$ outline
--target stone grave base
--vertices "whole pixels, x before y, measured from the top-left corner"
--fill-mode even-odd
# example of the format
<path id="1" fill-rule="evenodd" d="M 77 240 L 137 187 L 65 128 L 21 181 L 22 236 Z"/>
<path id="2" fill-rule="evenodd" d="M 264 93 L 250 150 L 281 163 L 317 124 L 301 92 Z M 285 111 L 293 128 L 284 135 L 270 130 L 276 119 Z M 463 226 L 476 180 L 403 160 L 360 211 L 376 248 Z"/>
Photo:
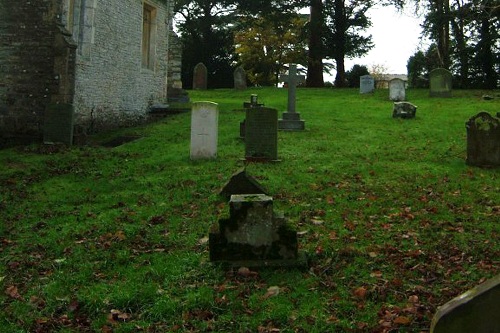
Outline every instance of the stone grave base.
<path id="1" fill-rule="evenodd" d="M 292 112 L 284 112 L 282 117 L 283 118 L 278 120 L 278 129 L 280 130 L 297 131 L 301 131 L 305 130 L 305 121 L 300 119 L 300 113 Z"/>

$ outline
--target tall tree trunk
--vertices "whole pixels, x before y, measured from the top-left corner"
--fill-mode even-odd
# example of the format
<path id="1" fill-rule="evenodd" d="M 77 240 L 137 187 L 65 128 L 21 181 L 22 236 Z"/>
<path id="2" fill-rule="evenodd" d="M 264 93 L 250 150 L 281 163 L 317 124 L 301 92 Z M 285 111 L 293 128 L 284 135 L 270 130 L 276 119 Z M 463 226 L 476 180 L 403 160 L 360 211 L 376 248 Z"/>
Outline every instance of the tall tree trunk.
<path id="1" fill-rule="evenodd" d="M 449 27 L 450 17 L 450 11 L 449 0 L 435 0 L 436 7 L 437 19 L 436 25 L 437 33 L 437 39 L 438 54 L 441 67 L 449 69 L 451 62 L 450 59 L 450 31 Z"/>
<path id="2" fill-rule="evenodd" d="M 458 57 L 459 63 L 459 71 L 460 75 L 459 80 L 459 88 L 468 88 L 469 84 L 469 56 L 467 52 L 467 47 L 465 33 L 465 15 L 466 17 L 465 9 L 459 0 L 456 0 L 456 15 L 450 20 L 452 29 L 452 32 L 455 39 L 456 47 L 456 52 Z"/>
<path id="3" fill-rule="evenodd" d="M 336 29 L 334 38 L 335 38 L 337 47 L 334 51 L 336 64 L 336 68 L 335 87 L 346 87 L 347 85 L 345 74 L 345 66 L 344 62 L 346 51 L 346 43 L 347 21 L 345 10 L 345 4 L 344 0 L 334 0 L 334 17 L 335 25 Z"/>
<path id="4" fill-rule="evenodd" d="M 310 5 L 310 32 L 308 45 L 309 51 L 307 59 L 308 63 L 306 83 L 307 87 L 324 87 L 323 70 L 323 43 L 322 39 L 323 27 L 323 7 L 322 0 L 311 0 Z"/>
<path id="5" fill-rule="evenodd" d="M 497 86 L 497 74 L 495 70 L 495 63 L 494 56 L 492 50 L 492 39 L 490 23 L 490 18 L 488 14 L 484 13 L 481 20 L 480 39 L 480 58 L 482 62 L 482 67 L 484 74 L 483 87 L 487 89 L 495 89 Z"/>

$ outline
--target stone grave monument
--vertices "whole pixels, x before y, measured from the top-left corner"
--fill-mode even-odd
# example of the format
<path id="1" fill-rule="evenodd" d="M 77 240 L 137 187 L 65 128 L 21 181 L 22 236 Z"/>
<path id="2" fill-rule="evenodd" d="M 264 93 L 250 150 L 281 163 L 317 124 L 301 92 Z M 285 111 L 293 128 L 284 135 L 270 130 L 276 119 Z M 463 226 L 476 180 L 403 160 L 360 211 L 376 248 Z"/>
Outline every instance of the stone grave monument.
<path id="1" fill-rule="evenodd" d="M 282 119 L 279 120 L 278 124 L 279 130 L 300 131 L 305 129 L 305 122 L 300 119 L 300 113 L 296 113 L 296 88 L 298 84 L 305 82 L 305 76 L 301 75 L 297 75 L 297 64 L 289 64 L 289 70 L 288 75 L 280 75 L 280 81 L 287 83 L 288 87 L 288 98 L 287 111 L 283 113 Z"/>
<path id="2" fill-rule="evenodd" d="M 477 286 L 440 307 L 433 318 L 430 331 L 432 333 L 500 333 L 500 275 L 499 275 Z"/>
<path id="3" fill-rule="evenodd" d="M 218 104 L 210 102 L 195 102 L 192 107 L 191 124 L 191 140 L 190 157 L 192 160 L 203 159 L 213 159 L 217 157 L 218 125 Z"/>
<path id="4" fill-rule="evenodd" d="M 270 161 L 278 161 L 278 114 L 276 109 L 262 107 L 260 108 L 252 108 L 246 110 L 245 129 L 245 159 L 248 161 L 259 161 L 263 162 Z"/>
<path id="5" fill-rule="evenodd" d="M 417 106 L 413 105 L 412 103 L 406 102 L 395 102 L 393 106 L 393 118 L 411 119 L 416 117 Z"/>
<path id="6" fill-rule="evenodd" d="M 47 144 L 64 144 L 70 146 L 73 144 L 74 118 L 74 109 L 72 104 L 61 103 L 59 104 L 54 103 L 47 106 L 44 113 L 43 142 Z"/>
<path id="7" fill-rule="evenodd" d="M 193 76 L 193 89 L 206 90 L 207 88 L 207 76 L 208 76 L 206 67 L 203 63 L 199 63 L 195 66 Z"/>
<path id="8" fill-rule="evenodd" d="M 250 98 L 250 102 L 245 102 L 244 101 L 243 106 L 245 109 L 248 108 L 262 107 L 265 105 L 261 103 L 258 103 L 258 95 L 256 94 L 251 94 Z"/>
<path id="9" fill-rule="evenodd" d="M 360 76 L 360 94 L 362 94 L 373 93 L 375 89 L 375 82 L 374 78 L 370 75 L 362 75 L 364 76 Z"/>
<path id="10" fill-rule="evenodd" d="M 486 112 L 480 112 L 466 123 L 467 135 L 467 155 L 466 164 L 468 165 L 482 167 L 500 167 L 500 118 L 494 117 Z"/>
<path id="11" fill-rule="evenodd" d="M 234 89 L 240 90 L 244 90 L 247 89 L 247 76 L 245 71 L 243 67 L 239 65 L 235 70 L 233 74 L 234 82 Z"/>
<path id="12" fill-rule="evenodd" d="M 307 262 L 299 256 L 297 234 L 286 222 L 285 217 L 276 215 L 273 209 L 273 198 L 264 194 L 243 194 L 241 195 L 231 195 L 229 206 L 229 218 L 221 219 L 211 227 L 209 237 L 210 261 L 228 264 L 234 267 L 277 266 L 305 266 Z"/>
<path id="13" fill-rule="evenodd" d="M 429 73 L 430 89 L 430 97 L 452 97 L 452 76 L 451 72 L 443 68 L 438 68 L 433 70 Z"/>
<path id="14" fill-rule="evenodd" d="M 230 200 L 231 195 L 236 194 L 264 194 L 268 195 L 267 190 L 253 177 L 249 175 L 246 171 L 246 169 L 243 169 L 233 174 L 229 181 L 223 187 L 219 194 L 225 198 L 226 200 Z"/>
<path id="15" fill-rule="evenodd" d="M 405 81 L 399 78 L 395 78 L 389 81 L 389 96 L 390 100 L 398 102 L 400 101 L 404 101 L 406 99 L 405 90 Z"/>

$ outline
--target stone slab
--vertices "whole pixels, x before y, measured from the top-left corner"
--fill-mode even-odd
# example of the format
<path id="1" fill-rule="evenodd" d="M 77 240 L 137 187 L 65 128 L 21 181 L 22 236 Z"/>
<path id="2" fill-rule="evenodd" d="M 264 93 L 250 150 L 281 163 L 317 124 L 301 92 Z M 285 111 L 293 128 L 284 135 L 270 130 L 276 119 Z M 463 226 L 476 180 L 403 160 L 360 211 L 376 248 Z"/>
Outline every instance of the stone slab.
<path id="1" fill-rule="evenodd" d="M 51 104 L 45 109 L 44 120 L 43 141 L 47 144 L 63 144 L 71 146 L 73 143 L 74 110 L 73 105 L 62 103 L 60 104 Z"/>
<path id="2" fill-rule="evenodd" d="M 373 93 L 375 89 L 375 82 L 374 78 L 370 75 L 362 75 L 364 76 L 360 76 L 360 94 L 362 94 Z"/>
<path id="3" fill-rule="evenodd" d="M 245 159 L 252 161 L 272 161 L 278 160 L 278 121 L 277 110 L 272 108 L 252 108 L 246 110 L 245 129 Z"/>
<path id="4" fill-rule="evenodd" d="M 218 104 L 211 102 L 196 102 L 192 104 L 191 127 L 191 142 L 190 157 L 192 160 L 203 159 L 213 159 L 217 157 L 218 127 Z"/>
<path id="5" fill-rule="evenodd" d="M 430 93 L 430 97 L 440 97 L 447 98 L 452 97 L 452 74 L 447 70 L 443 68 L 439 68 L 432 70 L 429 74 Z"/>
<path id="6" fill-rule="evenodd" d="M 431 323 L 431 333 L 500 333 L 500 275 L 499 275 L 477 286 L 440 307 L 438 309 Z"/>

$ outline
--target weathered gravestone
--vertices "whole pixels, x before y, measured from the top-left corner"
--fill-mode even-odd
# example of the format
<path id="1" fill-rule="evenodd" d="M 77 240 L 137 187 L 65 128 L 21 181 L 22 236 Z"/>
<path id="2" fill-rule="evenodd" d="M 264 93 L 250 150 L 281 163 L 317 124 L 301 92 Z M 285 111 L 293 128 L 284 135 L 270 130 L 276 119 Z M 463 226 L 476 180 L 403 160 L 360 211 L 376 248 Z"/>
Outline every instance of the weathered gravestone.
<path id="1" fill-rule="evenodd" d="M 500 167 L 500 119 L 492 116 L 486 112 L 481 112 L 473 117 L 466 123 L 467 135 L 467 155 L 466 164 L 473 166 L 484 167 Z"/>
<path id="2" fill-rule="evenodd" d="M 243 169 L 233 174 L 229 181 L 226 183 L 220 192 L 220 195 L 224 197 L 228 201 L 232 195 L 239 194 L 264 194 L 268 195 L 267 190 L 253 177 L 248 174 L 245 169 Z"/>
<path id="3" fill-rule="evenodd" d="M 285 218 L 274 213 L 272 197 L 262 194 L 248 194 L 244 195 L 232 195 L 230 201 L 230 218 L 220 220 L 211 227 L 209 237 L 210 261 L 226 263 L 236 267 L 269 266 L 286 266 L 305 265 L 304 261 L 299 259 L 297 233 L 286 223 Z"/>
<path id="4" fill-rule="evenodd" d="M 283 118 L 279 120 L 278 125 L 280 130 L 300 131 L 305 129 L 305 122 L 300 119 L 300 113 L 296 113 L 296 88 L 298 84 L 305 82 L 305 76 L 301 75 L 297 75 L 297 64 L 289 64 L 289 71 L 288 75 L 280 75 L 280 81 L 287 83 L 288 89 L 288 98 L 287 111 L 283 113 L 282 117 Z"/>
<path id="5" fill-rule="evenodd" d="M 192 160 L 201 159 L 211 159 L 216 158 L 217 154 L 218 128 L 218 104 L 210 102 L 195 102 L 192 107 L 191 124 L 191 142 L 190 157 Z"/>
<path id="6" fill-rule="evenodd" d="M 413 105 L 412 103 L 406 102 L 395 102 L 393 106 L 393 118 L 411 119 L 416 117 L 417 106 Z"/>
<path id="7" fill-rule="evenodd" d="M 69 146 L 73 144 L 74 118 L 74 109 L 72 104 L 59 103 L 61 104 L 51 104 L 45 109 L 44 120 L 43 141 L 47 144 L 52 144 L 57 143 L 64 144 Z"/>
<path id="8" fill-rule="evenodd" d="M 500 275 L 497 276 L 479 285 L 438 308 L 431 324 L 431 333 L 500 333 Z"/>
<path id="9" fill-rule="evenodd" d="M 249 108 L 262 107 L 265 105 L 261 103 L 258 103 L 258 95 L 256 94 L 251 94 L 250 98 L 250 102 L 244 102 L 243 105 L 244 108 Z"/>
<path id="10" fill-rule="evenodd" d="M 243 67 L 239 65 L 235 70 L 233 74 L 234 80 L 234 88 L 238 90 L 243 90 L 247 88 L 247 76 L 245 71 Z"/>
<path id="11" fill-rule="evenodd" d="M 405 88 L 405 81 L 401 79 L 397 78 L 395 78 L 389 81 L 389 96 L 390 100 L 395 101 L 403 101 L 406 99 Z"/>
<path id="12" fill-rule="evenodd" d="M 245 158 L 249 161 L 274 161 L 278 160 L 278 121 L 277 110 L 272 108 L 252 108 L 246 110 L 245 129 Z"/>
<path id="13" fill-rule="evenodd" d="M 206 90 L 207 88 L 207 76 L 208 76 L 206 67 L 203 63 L 199 63 L 195 66 L 193 76 L 193 89 Z"/>
<path id="14" fill-rule="evenodd" d="M 363 94 L 369 93 L 373 93 L 375 89 L 375 82 L 374 78 L 370 75 L 362 75 L 364 76 L 360 76 L 360 93 Z"/>
<path id="15" fill-rule="evenodd" d="M 443 68 L 438 68 L 433 70 L 429 73 L 430 87 L 430 97 L 452 97 L 452 76 L 451 72 Z"/>

